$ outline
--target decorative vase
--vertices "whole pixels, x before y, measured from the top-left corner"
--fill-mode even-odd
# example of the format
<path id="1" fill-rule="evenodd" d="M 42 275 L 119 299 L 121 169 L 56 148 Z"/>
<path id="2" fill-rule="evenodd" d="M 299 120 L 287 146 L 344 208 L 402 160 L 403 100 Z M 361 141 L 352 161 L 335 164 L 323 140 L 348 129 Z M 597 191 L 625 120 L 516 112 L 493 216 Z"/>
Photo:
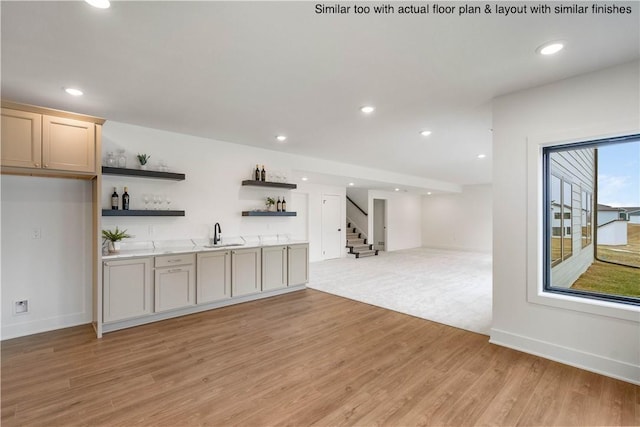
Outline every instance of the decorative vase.
<path id="1" fill-rule="evenodd" d="M 267 210 L 270 212 L 275 212 L 276 210 L 276 206 L 273 204 L 271 204 L 267 206 Z"/>
<path id="2" fill-rule="evenodd" d="M 109 253 L 118 253 L 120 250 L 120 242 L 118 241 L 109 241 L 108 244 L 108 249 Z"/>
<path id="3" fill-rule="evenodd" d="M 141 163 L 140 168 L 142 170 L 147 170 L 147 164 L 142 165 Z"/>

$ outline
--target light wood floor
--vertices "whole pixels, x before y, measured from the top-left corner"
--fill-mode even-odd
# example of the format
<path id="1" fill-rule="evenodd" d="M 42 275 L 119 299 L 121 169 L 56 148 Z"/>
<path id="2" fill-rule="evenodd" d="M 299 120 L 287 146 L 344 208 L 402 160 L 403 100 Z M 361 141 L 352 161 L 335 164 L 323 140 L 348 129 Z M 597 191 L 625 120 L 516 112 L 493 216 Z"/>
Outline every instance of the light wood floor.
<path id="1" fill-rule="evenodd" d="M 396 426 L 425 425 L 581 425 L 640 425 L 640 387 L 487 343 L 488 337 L 312 290 L 308 290 L 107 334 L 102 340 L 96 340 L 90 327 L 83 326 L 2 342 L 2 426 L 27 425 L 149 425 L 188 426 L 192 425 L 291 426 L 383 425 Z"/>

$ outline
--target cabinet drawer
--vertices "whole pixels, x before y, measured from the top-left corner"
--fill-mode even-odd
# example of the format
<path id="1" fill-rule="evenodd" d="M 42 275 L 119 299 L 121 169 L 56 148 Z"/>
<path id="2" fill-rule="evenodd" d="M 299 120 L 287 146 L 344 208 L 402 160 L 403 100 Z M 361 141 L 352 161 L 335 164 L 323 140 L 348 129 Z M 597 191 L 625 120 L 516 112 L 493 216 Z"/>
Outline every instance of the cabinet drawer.
<path id="1" fill-rule="evenodd" d="M 195 264 L 195 254 L 191 253 L 192 254 L 180 254 L 161 256 L 155 256 L 155 267 L 168 267 L 182 265 Z"/>

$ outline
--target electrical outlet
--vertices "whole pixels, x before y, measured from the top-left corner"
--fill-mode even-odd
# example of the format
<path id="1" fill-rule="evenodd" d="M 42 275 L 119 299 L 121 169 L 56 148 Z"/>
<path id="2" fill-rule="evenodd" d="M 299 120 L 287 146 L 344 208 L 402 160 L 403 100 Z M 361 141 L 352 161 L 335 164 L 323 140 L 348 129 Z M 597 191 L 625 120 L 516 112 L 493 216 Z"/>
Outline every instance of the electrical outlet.
<path id="1" fill-rule="evenodd" d="M 32 239 L 41 239 L 41 228 L 37 227 L 32 229 L 32 234 L 31 232 Z"/>
<path id="2" fill-rule="evenodd" d="M 14 313 L 15 315 L 24 314 L 28 313 L 28 300 L 22 300 L 18 301 L 14 301 Z"/>

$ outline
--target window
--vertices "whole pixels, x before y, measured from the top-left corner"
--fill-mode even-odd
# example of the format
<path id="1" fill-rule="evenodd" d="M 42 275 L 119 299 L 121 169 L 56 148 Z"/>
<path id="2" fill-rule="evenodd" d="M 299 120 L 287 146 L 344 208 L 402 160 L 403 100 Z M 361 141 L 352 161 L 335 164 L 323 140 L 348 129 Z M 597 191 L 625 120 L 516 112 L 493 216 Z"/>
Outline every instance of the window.
<path id="1" fill-rule="evenodd" d="M 581 195 L 581 234 L 582 248 L 584 248 L 591 244 L 592 240 L 592 226 L 591 222 L 592 214 L 592 196 L 590 192 L 582 190 Z"/>
<path id="2" fill-rule="evenodd" d="M 577 295 L 585 297 L 640 305 L 640 222 L 627 213 L 636 211 L 640 206 L 640 135 L 543 148 L 544 204 L 546 213 L 543 219 L 544 227 L 544 291 Z"/>
<path id="3" fill-rule="evenodd" d="M 555 265 L 572 256 L 572 241 L 571 228 L 572 214 L 571 216 L 572 204 L 572 185 L 555 175 L 551 175 L 551 197 L 550 208 L 553 213 L 553 224 L 551 227 L 551 237 L 552 235 L 551 247 L 552 265 Z"/>

